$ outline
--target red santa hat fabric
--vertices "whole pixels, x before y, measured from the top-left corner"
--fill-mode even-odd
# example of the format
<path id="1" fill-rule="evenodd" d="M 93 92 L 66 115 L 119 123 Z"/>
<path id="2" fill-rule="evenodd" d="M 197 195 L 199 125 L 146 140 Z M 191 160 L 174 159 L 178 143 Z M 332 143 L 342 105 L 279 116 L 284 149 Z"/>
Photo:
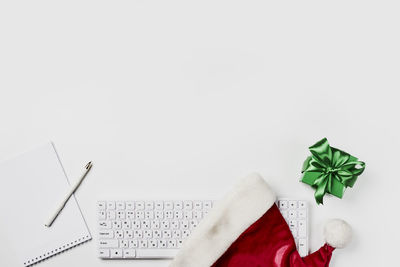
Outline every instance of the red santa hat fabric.
<path id="1" fill-rule="evenodd" d="M 255 267 L 328 267 L 333 250 L 337 247 L 342 247 L 349 241 L 351 234 L 351 228 L 343 220 L 333 220 L 325 231 L 325 235 L 328 239 L 325 244 L 317 251 L 303 258 L 299 254 L 296 249 L 296 245 L 288 225 L 275 204 L 276 198 L 274 193 L 260 175 L 252 174 L 239 182 L 210 212 L 201 222 L 198 227 L 185 242 L 183 246 L 169 267 Z"/>

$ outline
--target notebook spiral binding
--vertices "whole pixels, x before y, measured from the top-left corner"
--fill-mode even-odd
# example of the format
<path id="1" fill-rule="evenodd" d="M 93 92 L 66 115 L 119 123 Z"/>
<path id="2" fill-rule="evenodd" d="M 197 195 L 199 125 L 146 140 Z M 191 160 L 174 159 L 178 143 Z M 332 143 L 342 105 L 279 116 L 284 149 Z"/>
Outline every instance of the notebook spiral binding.
<path id="1" fill-rule="evenodd" d="M 50 251 L 48 251 L 42 254 L 37 257 L 31 259 L 24 262 L 24 266 L 30 266 L 38 263 L 56 255 L 65 252 L 65 251 L 82 244 L 92 239 L 90 235 L 87 235 L 83 237 L 59 247 L 54 249 Z"/>

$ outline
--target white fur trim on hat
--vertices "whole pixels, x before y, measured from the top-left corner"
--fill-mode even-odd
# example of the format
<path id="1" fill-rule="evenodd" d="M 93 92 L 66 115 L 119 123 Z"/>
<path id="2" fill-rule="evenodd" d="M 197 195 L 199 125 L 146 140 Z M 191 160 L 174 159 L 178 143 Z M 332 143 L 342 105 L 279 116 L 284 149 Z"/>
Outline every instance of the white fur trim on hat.
<path id="1" fill-rule="evenodd" d="M 252 174 L 243 179 L 220 201 L 212 208 L 207 216 L 203 219 L 195 230 L 184 243 L 184 244 L 169 267 L 208 267 L 218 260 L 236 239 L 250 226 L 255 222 L 274 204 L 276 197 L 274 193 L 259 174 Z"/>
<path id="2" fill-rule="evenodd" d="M 346 221 L 339 219 L 330 219 L 325 225 L 324 230 L 324 234 L 327 245 L 328 244 L 333 247 L 338 248 L 343 248 L 351 241 L 352 235 L 352 231 L 351 227 Z"/>

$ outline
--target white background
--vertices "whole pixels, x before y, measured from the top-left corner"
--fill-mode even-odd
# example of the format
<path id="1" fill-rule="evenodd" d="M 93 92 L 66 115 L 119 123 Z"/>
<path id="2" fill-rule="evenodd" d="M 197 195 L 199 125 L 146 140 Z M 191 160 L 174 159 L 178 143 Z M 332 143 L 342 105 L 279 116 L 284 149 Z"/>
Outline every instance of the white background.
<path id="1" fill-rule="evenodd" d="M 93 169 L 76 194 L 95 240 L 44 262 L 39 266 L 167 266 L 169 261 L 102 261 L 97 259 L 96 240 L 96 201 L 102 199 L 163 198 L 220 198 L 237 179 L 255 171 L 261 173 L 280 196 L 304 198 L 310 202 L 311 249 L 315 250 L 323 243 L 322 228 L 325 220 L 332 217 L 345 218 L 354 228 L 354 239 L 347 249 L 334 252 L 331 267 L 395 266 L 399 236 L 399 148 L 399 74 L 400 68 L 399 1 L 156 1 L 131 0 L 127 1 L 1 1 L 0 10 L 0 160 L 48 140 L 54 141 L 68 175 L 72 181 L 78 177 L 87 161 L 94 161 Z M 356 156 L 367 163 L 366 171 L 358 180 L 354 188 L 347 190 L 343 200 L 326 196 L 324 206 L 317 207 L 313 199 L 313 189 L 298 182 L 303 161 L 309 153 L 307 147 L 326 136 L 331 144 Z M 2 266 L 17 266 L 11 255 L 0 260 Z M 6 249 L 7 243 L 1 242 L 0 247 Z M 7 186 L 3 176 L 1 186 Z"/>

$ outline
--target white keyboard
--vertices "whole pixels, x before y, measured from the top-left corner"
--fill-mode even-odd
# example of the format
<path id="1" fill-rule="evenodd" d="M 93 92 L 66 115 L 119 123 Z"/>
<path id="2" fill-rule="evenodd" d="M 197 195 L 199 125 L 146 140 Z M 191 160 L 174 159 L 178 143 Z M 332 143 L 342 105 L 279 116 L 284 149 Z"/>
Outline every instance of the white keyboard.
<path id="1" fill-rule="evenodd" d="M 213 201 L 194 200 L 178 201 L 155 201 L 98 201 L 99 234 L 98 238 L 99 257 L 103 259 L 130 259 L 161 258 L 173 258 L 185 240 L 212 207 Z M 306 202 L 302 201 L 284 199 L 280 199 L 277 203 L 292 232 L 301 256 L 308 255 L 307 220 L 308 214 Z"/>

